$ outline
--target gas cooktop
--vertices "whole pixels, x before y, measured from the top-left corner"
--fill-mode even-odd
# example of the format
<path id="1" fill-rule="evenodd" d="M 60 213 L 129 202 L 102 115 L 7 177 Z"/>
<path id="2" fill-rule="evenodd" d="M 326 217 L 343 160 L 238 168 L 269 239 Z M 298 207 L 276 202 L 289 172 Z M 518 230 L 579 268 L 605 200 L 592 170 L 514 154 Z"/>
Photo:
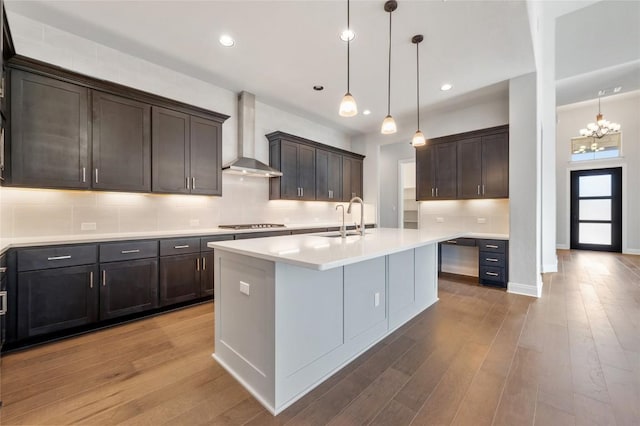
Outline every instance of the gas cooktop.
<path id="1" fill-rule="evenodd" d="M 283 224 L 260 223 L 257 224 L 245 224 L 223 225 L 219 225 L 218 228 L 231 229 L 255 229 L 276 228 L 282 228 L 286 226 Z"/>

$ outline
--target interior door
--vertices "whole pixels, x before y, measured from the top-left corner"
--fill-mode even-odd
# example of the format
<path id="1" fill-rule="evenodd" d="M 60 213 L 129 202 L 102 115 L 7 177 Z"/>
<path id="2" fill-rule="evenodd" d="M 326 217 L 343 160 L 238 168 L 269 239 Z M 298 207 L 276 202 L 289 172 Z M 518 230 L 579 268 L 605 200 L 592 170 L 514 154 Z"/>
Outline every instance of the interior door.
<path id="1" fill-rule="evenodd" d="M 621 252 L 622 248 L 622 168 L 608 168 L 605 169 L 571 171 L 571 249 Z"/>

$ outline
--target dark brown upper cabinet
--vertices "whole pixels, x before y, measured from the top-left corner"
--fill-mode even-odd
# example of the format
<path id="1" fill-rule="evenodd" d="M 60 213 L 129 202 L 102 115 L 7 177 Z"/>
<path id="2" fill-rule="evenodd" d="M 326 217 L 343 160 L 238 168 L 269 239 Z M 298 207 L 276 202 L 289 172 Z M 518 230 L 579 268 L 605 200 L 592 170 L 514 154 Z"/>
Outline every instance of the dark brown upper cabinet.
<path id="1" fill-rule="evenodd" d="M 221 178 L 221 123 L 159 107 L 153 107 L 152 112 L 153 120 L 152 133 L 153 157 L 153 192 L 170 193 L 186 193 L 208 195 L 221 195 L 222 191 Z"/>
<path id="2" fill-rule="evenodd" d="M 418 200 L 457 199 L 496 198 L 508 198 L 508 148 L 508 125 L 490 128 L 428 140 L 427 145 L 416 149 L 416 196 Z"/>
<path id="3" fill-rule="evenodd" d="M 359 158 L 355 158 L 347 156 L 343 156 L 342 179 L 342 201 L 346 202 L 355 197 L 363 197 L 363 160 Z"/>
<path id="4" fill-rule="evenodd" d="M 456 144 L 446 143 L 439 144 L 435 143 L 423 146 L 416 149 L 416 192 L 418 200 L 455 199 L 457 195 L 457 179 L 456 174 L 457 164 L 457 155 Z"/>
<path id="5" fill-rule="evenodd" d="M 43 76 L 13 69 L 11 76 L 11 119 L 10 138 L 5 139 L 6 166 L 8 183 L 19 186 L 58 188 L 88 189 L 91 185 L 91 166 L 89 152 L 88 123 L 89 125 L 88 90 L 83 87 Z"/>
<path id="6" fill-rule="evenodd" d="M 281 199 L 329 201 L 348 201 L 351 193 L 362 195 L 362 167 L 364 156 L 286 133 L 278 131 L 265 136 L 269 141 L 270 165 L 282 172 L 283 176 L 270 179 L 270 199 Z"/>
<path id="7" fill-rule="evenodd" d="M 325 150 L 316 149 L 316 200 L 323 201 L 340 201 L 342 198 L 342 155 Z"/>
<path id="8" fill-rule="evenodd" d="M 6 184 L 16 186 L 69 189 L 91 189 L 136 192 L 152 192 L 222 195 L 221 162 L 222 124 L 229 116 L 68 71 L 36 60 L 15 56 L 9 62 L 11 119 L 4 148 Z"/>
<path id="9" fill-rule="evenodd" d="M 508 198 L 509 179 L 508 140 L 508 131 L 502 131 L 497 133 L 458 141 L 458 198 L 470 199 L 477 198 Z"/>
<path id="10" fill-rule="evenodd" d="M 151 167 L 150 106 L 137 101 L 96 91 L 92 91 L 92 150 L 93 154 L 92 185 L 94 189 L 129 191 L 151 191 Z"/>

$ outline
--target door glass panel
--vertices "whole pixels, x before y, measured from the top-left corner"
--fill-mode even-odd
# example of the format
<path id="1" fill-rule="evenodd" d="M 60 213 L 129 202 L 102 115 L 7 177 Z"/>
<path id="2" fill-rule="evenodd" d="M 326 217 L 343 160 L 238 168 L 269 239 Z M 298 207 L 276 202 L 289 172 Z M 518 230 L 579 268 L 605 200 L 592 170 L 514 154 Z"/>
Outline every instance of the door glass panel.
<path id="1" fill-rule="evenodd" d="M 579 223 L 579 243 L 584 244 L 588 244 L 611 245 L 611 223 L 604 224 L 598 223 Z"/>
<path id="2" fill-rule="evenodd" d="M 611 199 L 597 199 L 593 200 L 579 200 L 579 220 L 594 220 L 611 221 Z"/>
<path id="3" fill-rule="evenodd" d="M 580 176 L 579 179 L 579 197 L 606 196 L 611 196 L 611 174 L 606 174 L 604 175 Z"/>

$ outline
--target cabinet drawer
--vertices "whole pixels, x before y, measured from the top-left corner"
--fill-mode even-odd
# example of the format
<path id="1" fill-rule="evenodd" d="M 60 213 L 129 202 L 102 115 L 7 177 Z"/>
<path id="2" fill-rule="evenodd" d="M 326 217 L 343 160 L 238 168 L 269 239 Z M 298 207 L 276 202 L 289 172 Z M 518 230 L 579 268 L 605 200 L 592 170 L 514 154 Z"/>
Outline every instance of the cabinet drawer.
<path id="1" fill-rule="evenodd" d="M 480 266 L 479 271 L 480 278 L 481 282 L 484 281 L 492 281 L 498 283 L 505 283 L 505 272 L 504 274 L 505 269 L 500 267 Z"/>
<path id="2" fill-rule="evenodd" d="M 160 256 L 174 255 L 178 254 L 199 253 L 200 251 L 200 236 L 195 238 L 181 238 L 164 240 L 160 240 Z"/>
<path id="3" fill-rule="evenodd" d="M 476 239 L 472 238 L 455 238 L 457 239 L 445 240 L 447 241 L 442 241 L 442 244 L 447 244 L 463 246 L 472 246 L 470 247 L 476 246 Z"/>
<path id="4" fill-rule="evenodd" d="M 150 258 L 158 256 L 158 240 L 152 240 L 148 241 L 140 240 L 142 241 L 137 241 L 102 244 L 100 246 L 100 262 L 107 262 Z"/>
<path id="5" fill-rule="evenodd" d="M 234 238 L 232 234 L 228 234 L 226 235 L 219 235 L 215 236 L 203 237 L 200 240 L 200 250 L 203 251 L 213 251 L 213 249 L 208 247 L 207 248 L 207 243 L 211 242 L 222 241 L 233 240 Z"/>
<path id="6" fill-rule="evenodd" d="M 502 253 L 481 251 L 479 257 L 480 265 L 492 267 L 504 267 L 506 263 L 506 255 Z"/>
<path id="7" fill-rule="evenodd" d="M 61 246 L 42 248 L 20 250 L 17 254 L 17 268 L 19 272 L 24 271 L 55 268 L 62 267 L 83 265 L 97 263 L 97 245 L 75 245 L 73 246 Z"/>
<path id="8" fill-rule="evenodd" d="M 480 251 L 489 252 L 502 253 L 506 253 L 506 249 L 507 241 L 503 240 L 478 240 L 478 246 Z"/>

